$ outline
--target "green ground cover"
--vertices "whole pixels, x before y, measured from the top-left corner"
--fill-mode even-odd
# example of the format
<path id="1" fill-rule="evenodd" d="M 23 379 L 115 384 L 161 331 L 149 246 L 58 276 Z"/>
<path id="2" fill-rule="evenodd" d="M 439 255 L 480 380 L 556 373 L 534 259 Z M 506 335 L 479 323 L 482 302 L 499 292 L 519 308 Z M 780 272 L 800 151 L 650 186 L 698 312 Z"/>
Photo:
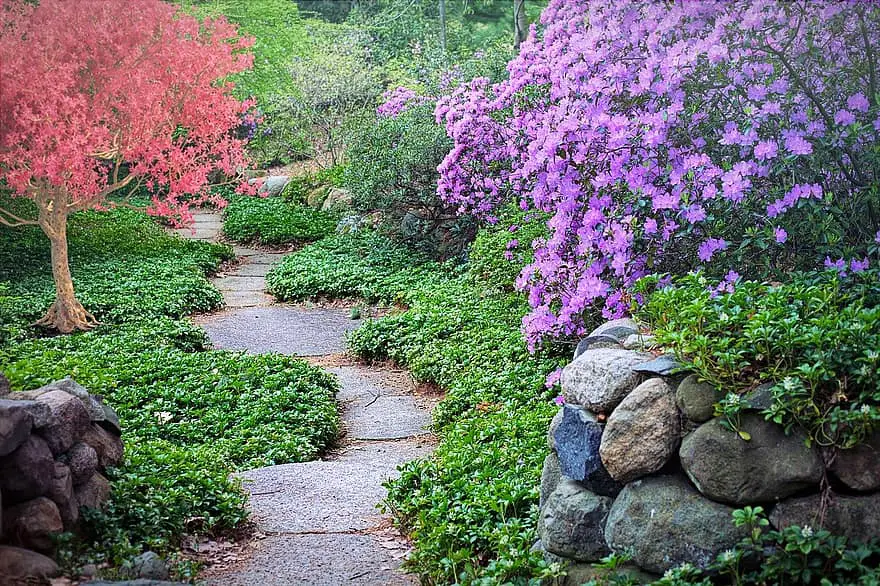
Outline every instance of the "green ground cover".
<path id="1" fill-rule="evenodd" d="M 264 198 L 241 196 L 230 197 L 224 212 L 223 235 L 234 241 L 270 246 L 277 246 L 304 243 L 321 239 L 333 232 L 338 221 L 338 215 L 311 208 L 305 205 L 291 202 L 282 197 L 268 197 Z"/>
<path id="2" fill-rule="evenodd" d="M 246 518 L 246 497 L 229 475 L 234 470 L 315 458 L 336 436 L 338 422 L 334 399 L 337 383 L 333 377 L 296 359 L 278 355 L 250 356 L 232 352 L 207 350 L 204 332 L 181 318 L 187 314 L 219 308 L 223 299 L 204 277 L 232 255 L 230 247 L 183 240 L 168 235 L 145 215 L 129 210 L 78 213 L 70 223 L 71 266 L 80 299 L 103 323 L 96 331 L 52 338 L 27 327 L 51 301 L 53 290 L 48 258 L 48 243 L 37 229 L 0 229 L 0 368 L 10 379 L 14 389 L 31 388 L 69 375 L 114 406 L 122 421 L 126 451 L 125 464 L 110 473 L 114 493 L 106 510 L 87 515 L 86 539 L 67 543 L 64 552 L 70 565 L 88 560 L 116 564 L 148 548 L 163 554 L 173 551 L 188 532 L 213 534 L 238 527 Z"/>

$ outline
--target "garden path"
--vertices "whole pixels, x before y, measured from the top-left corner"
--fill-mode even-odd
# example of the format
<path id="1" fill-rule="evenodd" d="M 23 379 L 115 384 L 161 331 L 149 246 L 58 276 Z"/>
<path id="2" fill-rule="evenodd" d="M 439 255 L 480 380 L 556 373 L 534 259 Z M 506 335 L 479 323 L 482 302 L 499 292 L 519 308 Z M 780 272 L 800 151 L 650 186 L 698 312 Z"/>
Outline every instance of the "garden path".
<path id="1" fill-rule="evenodd" d="M 272 264 L 284 256 L 236 246 L 240 263 L 213 280 L 227 302 L 224 310 L 197 320 L 218 348 L 242 350 L 255 353 L 278 352 L 302 356 L 336 374 L 342 386 L 337 396 L 340 406 L 343 434 L 336 448 L 322 460 L 273 466 L 239 474 L 250 497 L 250 507 L 258 538 L 247 547 L 243 563 L 210 569 L 203 578 L 206 584 L 221 586 L 267 586 L 291 584 L 389 586 L 417 584 L 415 577 L 403 573 L 398 569 L 409 548 L 375 507 L 386 495 L 381 483 L 397 474 L 397 466 L 432 452 L 435 441 L 428 431 L 433 400 L 417 395 L 406 371 L 360 365 L 345 356 L 344 333 L 360 326 L 344 309 L 273 304 L 265 290 L 265 277 Z M 219 239 L 222 223 L 219 213 L 197 213 L 194 228 L 177 231 L 184 237 L 211 241 Z"/>

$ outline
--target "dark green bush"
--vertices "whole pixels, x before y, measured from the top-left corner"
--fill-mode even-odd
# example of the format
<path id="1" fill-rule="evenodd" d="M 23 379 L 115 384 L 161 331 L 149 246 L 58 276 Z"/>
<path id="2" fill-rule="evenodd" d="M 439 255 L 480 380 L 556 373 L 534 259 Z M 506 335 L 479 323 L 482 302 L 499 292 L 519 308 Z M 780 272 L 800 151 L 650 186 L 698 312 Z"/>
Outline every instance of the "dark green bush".
<path id="1" fill-rule="evenodd" d="M 298 203 L 291 203 L 281 197 L 230 197 L 224 212 L 223 235 L 234 241 L 272 246 L 302 243 L 320 239 L 334 232 L 338 219 L 337 215 L 314 209 Z"/>
<path id="2" fill-rule="evenodd" d="M 349 142 L 348 163 L 344 173 L 344 184 L 352 192 L 354 208 L 364 214 L 380 211 L 384 231 L 396 239 L 420 249 L 437 258 L 446 259 L 459 255 L 475 234 L 476 224 L 471 218 L 459 215 L 454 208 L 441 201 L 436 193 L 437 167 L 452 146 L 443 129 L 434 121 L 430 106 L 425 105 L 412 108 L 395 117 L 380 117 L 360 127 Z"/>
<path id="3" fill-rule="evenodd" d="M 501 212 L 498 223 L 480 229 L 469 251 L 468 270 L 475 280 L 488 286 L 502 290 L 512 291 L 516 280 L 523 268 L 534 260 L 532 241 L 547 236 L 546 217 L 535 212 L 524 212 L 513 206 Z"/>
<path id="4" fill-rule="evenodd" d="M 746 403 L 740 396 L 761 383 L 772 382 L 773 405 L 764 414 L 787 428 L 802 427 L 817 444 L 847 447 L 857 444 L 880 423 L 880 381 L 880 283 L 877 272 L 867 271 L 842 277 L 836 272 L 793 274 L 785 285 L 743 281 L 737 283 L 733 292 L 721 292 L 709 286 L 708 281 L 699 275 L 688 276 L 649 294 L 638 314 L 650 325 L 662 345 L 672 348 L 681 361 L 698 375 L 729 394 L 720 406 L 735 427 L 737 413 Z M 644 282 L 646 290 L 652 288 L 656 278 Z"/>

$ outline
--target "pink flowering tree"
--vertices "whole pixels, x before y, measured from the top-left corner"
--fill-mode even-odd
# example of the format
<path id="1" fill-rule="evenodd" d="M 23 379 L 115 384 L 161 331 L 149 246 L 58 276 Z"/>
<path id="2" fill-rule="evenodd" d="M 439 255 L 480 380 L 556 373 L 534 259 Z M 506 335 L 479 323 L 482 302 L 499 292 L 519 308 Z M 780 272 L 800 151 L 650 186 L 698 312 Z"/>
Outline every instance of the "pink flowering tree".
<path id="1" fill-rule="evenodd" d="M 878 179 L 880 9 L 871 2 L 786 2 L 771 0 L 685 2 L 553 0 L 509 67 L 509 80 L 494 85 L 483 79 L 474 79 L 438 101 L 436 115 L 456 144 L 440 166 L 439 194 L 445 199 L 492 222 L 497 207 L 509 201 L 550 214 L 549 237 L 534 242 L 535 262 L 526 267 L 516 283 L 527 292 L 532 311 L 523 322 L 532 345 L 546 336 L 581 335 L 590 315 L 621 316 L 631 306 L 635 281 L 649 273 L 702 269 L 731 281 L 741 276 L 765 278 L 808 267 L 864 270 L 877 250 L 880 226 Z"/>
<path id="2" fill-rule="evenodd" d="M 9 227 L 39 225 L 50 241 L 56 300 L 39 323 L 65 333 L 94 327 L 95 319 L 76 298 L 68 262 L 66 227 L 68 217 L 76 211 L 118 205 L 142 185 L 154 193 L 151 213 L 187 220 L 187 206 L 208 198 L 208 173 L 217 168 L 232 176 L 246 161 L 242 143 L 229 131 L 239 124 L 244 106 L 230 96 L 232 86 L 223 79 L 250 66 L 251 57 L 243 52 L 251 41 L 239 37 L 234 27 L 221 19 L 202 22 L 177 12 L 175 7 L 159 0 L 140 0 L 134 10 L 127 0 L 42 0 L 35 6 L 16 0 L 1 0 L 0 15 L 0 175 L 14 197 L 28 198 L 36 204 L 35 218 L 0 207 L 0 224 Z"/>

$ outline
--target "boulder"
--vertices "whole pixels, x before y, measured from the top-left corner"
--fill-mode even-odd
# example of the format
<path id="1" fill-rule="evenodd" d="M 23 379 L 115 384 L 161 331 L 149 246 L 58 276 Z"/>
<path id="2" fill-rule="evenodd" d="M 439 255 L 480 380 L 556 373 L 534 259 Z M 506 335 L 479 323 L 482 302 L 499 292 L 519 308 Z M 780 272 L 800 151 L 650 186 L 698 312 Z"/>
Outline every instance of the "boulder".
<path id="1" fill-rule="evenodd" d="M 819 519 L 821 495 L 816 495 L 785 500 L 776 505 L 770 515 L 770 520 L 774 527 L 780 530 L 791 525 L 808 526 L 814 529 L 821 527 L 836 535 L 842 535 L 852 540 L 866 542 L 880 536 L 880 494 L 853 496 L 831 494 L 821 523 Z"/>
<path id="2" fill-rule="evenodd" d="M 630 391 L 642 381 L 642 376 L 633 370 L 638 364 L 646 362 L 653 357 L 649 354 L 620 349 L 601 348 L 587 351 L 563 369 L 561 381 L 563 395 L 567 402 L 583 406 L 596 413 L 610 413 Z"/>
<path id="3" fill-rule="evenodd" d="M 655 345 L 655 337 L 651 335 L 631 334 L 623 341 L 623 348 L 630 350 L 642 350 L 650 348 Z"/>
<path id="4" fill-rule="evenodd" d="M 774 383 L 764 383 L 744 395 L 744 401 L 747 409 L 760 412 L 772 408 L 774 401 L 772 390 L 775 385 Z"/>
<path id="5" fill-rule="evenodd" d="M 549 496 L 557 487 L 563 477 L 560 469 L 558 457 L 552 452 L 545 458 L 542 470 L 540 489 L 539 506 L 542 507 Z"/>
<path id="6" fill-rule="evenodd" d="M 67 377 L 61 380 L 55 381 L 37 390 L 49 392 L 56 390 L 61 390 L 78 399 L 86 409 L 89 415 L 91 421 L 102 421 L 106 418 L 103 406 L 97 399 L 90 394 L 86 388 L 78 384 L 71 377 Z"/>
<path id="7" fill-rule="evenodd" d="M 100 474 L 96 472 L 88 481 L 75 488 L 75 497 L 80 507 L 95 509 L 101 509 L 110 496 L 111 488 L 109 481 Z"/>
<path id="8" fill-rule="evenodd" d="M 637 372 L 649 375 L 667 376 L 672 374 L 681 369 L 682 365 L 676 361 L 675 357 L 669 354 L 665 354 L 643 363 L 637 365 L 634 369 Z"/>
<path id="9" fill-rule="evenodd" d="M 607 470 L 616 481 L 625 483 L 660 470 L 677 451 L 680 440 L 680 420 L 672 389 L 662 378 L 652 378 L 641 384 L 629 394 L 611 414 L 606 425 L 599 449 L 601 460 Z"/>
<path id="10" fill-rule="evenodd" d="M 44 495 L 49 490 L 54 474 L 54 463 L 51 452 L 45 441 L 32 434 L 18 449 L 8 456 L 0 460 L 0 490 L 3 494 L 4 505 L 19 503 Z"/>
<path id="11" fill-rule="evenodd" d="M 573 405 L 566 405 L 561 409 L 562 417 L 553 431 L 553 436 L 561 472 L 564 476 L 578 481 L 591 491 L 604 496 L 615 496 L 623 486 L 609 474 L 600 457 L 600 445 L 603 435 L 603 427 L 591 413 L 584 409 Z"/>
<path id="12" fill-rule="evenodd" d="M 632 562 L 647 571 L 660 573 L 686 562 L 705 569 L 720 552 L 731 548 L 746 535 L 746 529 L 734 527 L 732 519 L 733 509 L 702 497 L 682 476 L 659 476 L 641 479 L 627 485 L 614 502 L 609 513 L 605 531 L 606 542 L 615 553 L 632 553 Z"/>
<path id="13" fill-rule="evenodd" d="M 679 454 L 683 468 L 700 492 L 714 500 L 737 505 L 764 503 L 782 499 L 804 489 L 817 487 L 824 471 L 822 458 L 816 449 L 806 447 L 804 436 L 797 431 L 787 436 L 782 427 L 755 413 L 745 413 L 740 416 L 740 430 L 749 434 L 751 439 L 746 442 L 736 433 L 724 427 L 721 418 L 716 418 L 704 424 L 686 437 L 682 444 Z"/>
<path id="14" fill-rule="evenodd" d="M 594 494 L 573 480 L 563 480 L 548 498 L 539 517 L 538 530 L 543 546 L 548 552 L 579 561 L 597 561 L 611 552 L 604 540 L 604 527 L 613 499 Z"/>
<path id="15" fill-rule="evenodd" d="M 56 421 L 43 429 L 41 434 L 48 444 L 53 454 L 58 455 L 67 451 L 86 431 L 90 427 L 91 422 L 88 410 L 78 398 L 62 390 L 51 390 L 41 393 L 35 400 L 40 403 L 46 404 L 51 409 Z"/>
<path id="16" fill-rule="evenodd" d="M 322 211 L 330 211 L 334 209 L 351 207 L 353 199 L 352 194 L 347 190 L 338 187 L 334 187 L 329 190 L 325 199 L 321 207 Z"/>
<path id="17" fill-rule="evenodd" d="M 33 425 L 33 417 L 27 410 L 23 408 L 21 402 L 12 400 L 0 399 L 0 457 L 5 456 L 13 452 L 21 446 L 29 436 Z"/>
<path id="18" fill-rule="evenodd" d="M 50 552 L 53 548 L 52 536 L 63 531 L 64 527 L 59 511 L 54 502 L 45 497 L 39 497 L 7 508 L 4 512 L 4 535 L 17 545 L 30 549 L 43 552 Z"/>
<path id="19" fill-rule="evenodd" d="M 691 374 L 681 381 L 676 390 L 675 399 L 678 407 L 687 420 L 698 423 L 702 423 L 712 418 L 715 412 L 715 405 L 724 397 L 724 393 L 720 391 L 710 384 L 705 382 L 701 382 L 696 375 Z"/>
<path id="20" fill-rule="evenodd" d="M 10 581 L 0 583 L 19 584 L 28 584 L 30 580 L 44 580 L 58 576 L 61 572 L 59 567 L 53 560 L 46 556 L 30 550 L 14 547 L 0 545 L 0 577 Z M 38 581 L 34 583 L 42 583 Z"/>
<path id="21" fill-rule="evenodd" d="M 845 485 L 851 489 L 864 492 L 873 491 L 880 489 L 880 429 L 868 437 L 865 442 L 855 447 L 845 450 L 839 450 L 836 454 L 830 468 L 831 473 Z"/>
<path id="22" fill-rule="evenodd" d="M 258 190 L 258 194 L 262 196 L 280 196 L 290 179 L 289 176 L 283 175 L 272 176 L 250 179 L 249 183 L 253 185 L 260 184 Z"/>
<path id="23" fill-rule="evenodd" d="M 564 413 L 564 409 L 560 408 L 554 416 L 551 421 L 548 429 L 548 433 L 547 437 L 548 445 L 551 450 L 555 451 L 556 449 L 555 431 L 561 423 L 563 419 Z"/>
<path id="24" fill-rule="evenodd" d="M 128 563 L 124 569 L 124 573 L 131 577 L 152 580 L 168 580 L 170 573 L 168 567 L 164 560 L 157 553 L 148 551 L 135 557 Z"/>
<path id="25" fill-rule="evenodd" d="M 317 209 L 321 208 L 328 194 L 328 188 L 325 186 L 319 186 L 309 191 L 306 197 L 306 204 L 310 207 Z"/>
<path id="26" fill-rule="evenodd" d="M 74 494 L 74 487 L 70 470 L 67 465 L 60 462 L 55 462 L 53 478 L 46 496 L 56 504 L 63 523 L 65 528 L 69 529 L 75 525 L 79 518 L 79 506 Z"/>
<path id="27" fill-rule="evenodd" d="M 117 414 L 113 408 L 105 403 L 101 402 L 102 407 L 104 411 L 104 419 L 98 422 L 101 427 L 118 436 L 121 435 L 121 424 Z"/>
<path id="28" fill-rule="evenodd" d="M 96 425 L 91 425 L 81 437 L 81 441 L 90 446 L 96 451 L 98 459 L 99 466 L 102 470 L 111 467 L 115 467 L 122 463 L 123 457 L 123 443 L 121 438 Z"/>
<path id="29" fill-rule="evenodd" d="M 87 481 L 94 474 L 97 469 L 99 464 L 98 457 L 96 450 L 91 446 L 82 442 L 78 442 L 61 458 L 69 467 L 72 479 L 74 485 L 80 485 Z"/>
<path id="30" fill-rule="evenodd" d="M 590 336 L 582 339 L 576 347 L 573 358 L 576 360 L 581 354 L 590 349 L 607 348 L 620 349 L 622 346 L 618 339 L 612 336 L 602 335 L 595 336 Z"/>
<path id="31" fill-rule="evenodd" d="M 631 335 L 639 334 L 639 326 L 635 321 L 629 318 L 621 318 L 608 321 L 604 323 L 589 333 L 589 336 L 596 336 L 603 335 L 610 336 L 621 342 Z"/>

